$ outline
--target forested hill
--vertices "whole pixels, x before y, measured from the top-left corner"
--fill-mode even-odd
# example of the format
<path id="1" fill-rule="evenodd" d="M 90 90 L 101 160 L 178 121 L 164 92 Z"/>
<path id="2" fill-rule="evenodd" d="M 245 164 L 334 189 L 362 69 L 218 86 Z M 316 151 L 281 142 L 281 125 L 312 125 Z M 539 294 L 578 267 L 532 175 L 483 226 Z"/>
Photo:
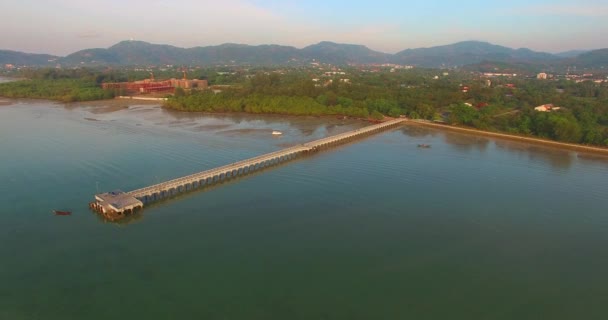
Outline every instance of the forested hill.
<path id="1" fill-rule="evenodd" d="M 16 66 L 19 65 L 41 65 L 39 66 L 49 65 L 56 62 L 61 57 L 45 54 L 36 54 L 20 52 L 8 50 L 0 50 L 0 64 L 2 65 L 11 64 Z"/>
<path id="2" fill-rule="evenodd" d="M 262 45 L 254 46 L 242 44 L 225 44 L 214 46 L 183 48 L 168 45 L 154 44 L 141 41 L 123 41 L 108 48 L 85 49 L 60 58 L 54 56 L 29 54 L 11 51 L 0 51 L 0 65 L 9 64 L 17 65 L 46 66 L 60 64 L 66 66 L 121 65 L 254 65 L 260 66 L 269 65 L 300 65 L 316 62 L 338 65 L 357 64 L 375 64 L 390 63 L 432 68 L 449 68 L 481 63 L 487 61 L 499 63 L 526 64 L 542 66 L 575 66 L 585 68 L 595 68 L 608 67 L 608 49 L 603 49 L 581 53 L 573 58 L 574 52 L 561 56 L 540 52 L 536 52 L 526 48 L 515 49 L 478 41 L 468 41 L 447 45 L 428 48 L 408 49 L 392 55 L 372 50 L 362 45 L 336 43 L 325 41 L 299 49 L 291 46 L 273 45 Z"/>
<path id="3" fill-rule="evenodd" d="M 598 66 L 608 68 L 608 48 L 606 49 L 601 49 L 583 53 L 575 58 L 572 64 L 582 67 L 593 68 Z"/>
<path id="4" fill-rule="evenodd" d="M 473 41 L 467 41 L 443 46 L 438 46 L 429 48 L 409 49 L 400 52 L 394 55 L 392 60 L 396 62 L 400 62 L 418 66 L 434 68 L 437 67 L 451 67 L 468 65 L 478 63 L 484 61 L 509 62 L 528 62 L 545 63 L 560 60 L 557 56 L 547 53 L 536 52 L 529 49 L 513 49 L 485 42 Z"/>
<path id="5" fill-rule="evenodd" d="M 80 51 L 67 56 L 61 62 L 65 64 L 99 64 L 142 65 L 161 65 L 165 64 L 180 65 L 215 65 L 219 64 L 262 65 L 292 65 L 305 64 L 315 61 L 340 65 L 352 64 L 385 63 L 389 62 L 391 55 L 374 51 L 364 46 L 359 45 L 341 44 L 330 42 L 323 42 L 300 49 L 291 46 L 269 45 L 254 46 L 239 44 L 225 44 L 214 46 L 187 48 L 182 48 L 166 45 L 160 45 L 137 41 L 123 41 L 107 49 L 89 49 Z"/>

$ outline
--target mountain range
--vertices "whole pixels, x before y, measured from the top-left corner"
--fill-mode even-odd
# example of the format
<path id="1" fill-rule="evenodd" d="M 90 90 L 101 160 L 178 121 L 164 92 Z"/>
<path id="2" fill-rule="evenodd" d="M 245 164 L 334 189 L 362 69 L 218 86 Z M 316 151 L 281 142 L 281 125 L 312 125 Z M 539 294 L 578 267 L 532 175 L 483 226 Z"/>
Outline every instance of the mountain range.
<path id="1" fill-rule="evenodd" d="M 38 66 L 53 66 L 57 64 L 68 66 L 83 65 L 87 66 L 104 65 L 223 65 L 300 65 L 312 62 L 328 63 L 336 65 L 390 63 L 432 68 L 450 68 L 482 63 L 489 61 L 514 64 L 523 63 L 557 66 L 565 65 L 589 68 L 608 67 L 608 48 L 590 51 L 572 51 L 556 54 L 537 52 L 525 48 L 515 49 L 478 41 L 466 41 L 448 45 L 425 48 L 409 49 L 393 54 L 384 53 L 372 50 L 363 45 L 343 44 L 325 41 L 299 49 L 291 46 L 271 45 L 261 45 L 255 46 L 229 43 L 216 46 L 181 48 L 169 45 L 153 44 L 141 41 L 122 41 L 108 48 L 97 48 L 81 50 L 63 57 L 41 54 L 33 54 L 4 50 L 0 50 L 0 65 L 8 64 Z"/>

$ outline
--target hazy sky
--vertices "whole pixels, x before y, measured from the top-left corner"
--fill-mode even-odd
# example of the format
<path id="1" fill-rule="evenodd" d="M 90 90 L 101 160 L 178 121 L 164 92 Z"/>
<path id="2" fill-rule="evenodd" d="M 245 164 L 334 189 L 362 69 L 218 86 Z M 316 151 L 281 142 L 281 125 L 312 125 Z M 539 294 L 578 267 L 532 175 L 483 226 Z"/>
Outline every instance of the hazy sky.
<path id="1" fill-rule="evenodd" d="M 551 52 L 608 47 L 608 0 L 509 0 L 505 1 L 479 0 L 444 1 L 432 0 L 415 1 L 399 0 L 351 1 L 333 0 L 220 0 L 214 1 L 200 0 L 0 0 L 0 49 L 63 55 L 85 48 L 108 47 L 122 40 L 134 39 L 183 47 L 215 45 L 223 43 L 280 44 L 300 47 L 326 40 L 343 43 L 363 44 L 375 50 L 392 53 L 408 48 L 442 45 L 465 40 L 481 40 L 516 48 L 522 47 Z"/>

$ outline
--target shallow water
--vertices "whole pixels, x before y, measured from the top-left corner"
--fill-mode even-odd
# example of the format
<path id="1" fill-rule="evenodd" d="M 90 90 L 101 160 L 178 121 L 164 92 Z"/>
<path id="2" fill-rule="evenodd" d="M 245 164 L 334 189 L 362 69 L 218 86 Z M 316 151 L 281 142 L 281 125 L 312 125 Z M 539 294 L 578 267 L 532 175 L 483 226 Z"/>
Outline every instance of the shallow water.
<path id="1" fill-rule="evenodd" d="M 129 190 L 367 125 L 363 122 L 321 118 L 286 118 L 270 116 L 185 114 L 166 111 L 149 104 L 121 108 L 97 106 L 67 106 L 43 101 L 20 101 L 0 108 L 0 182 L 0 237 L 0 319 L 105 319 L 109 318 L 184 319 L 435 319 L 439 318 L 494 319 L 603 319 L 607 313 L 608 279 L 604 274 L 608 266 L 607 159 L 512 142 L 406 126 L 282 165 L 202 192 L 196 192 L 149 207 L 127 224 L 106 223 L 86 208 L 96 191 Z M 73 210 L 72 217 L 52 216 L 52 209 Z M 416 148 L 419 143 L 432 144 L 430 149 Z M 272 129 L 284 132 L 279 138 L 271 135 Z"/>

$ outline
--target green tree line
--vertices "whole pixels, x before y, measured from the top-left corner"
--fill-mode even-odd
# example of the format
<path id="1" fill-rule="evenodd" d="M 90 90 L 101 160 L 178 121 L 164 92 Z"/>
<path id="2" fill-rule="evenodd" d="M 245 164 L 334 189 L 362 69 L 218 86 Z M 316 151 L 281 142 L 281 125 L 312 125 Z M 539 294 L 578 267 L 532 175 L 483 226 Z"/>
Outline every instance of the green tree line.
<path id="1" fill-rule="evenodd" d="M 190 69 L 190 78 L 207 78 L 211 85 L 231 85 L 218 91 L 179 91 L 165 103 L 167 108 L 185 111 L 270 113 L 296 115 L 335 115 L 366 118 L 396 117 L 402 115 L 415 118 L 444 121 L 456 125 L 468 126 L 484 130 L 542 137 L 554 140 L 608 146 L 608 85 L 591 82 L 578 83 L 564 79 L 543 81 L 529 78 L 492 78 L 490 84 L 477 73 L 450 70 L 448 75 L 438 70 L 420 69 L 391 71 L 379 68 L 344 68 L 345 75 L 325 75 L 323 70 L 303 67 L 295 68 L 274 68 L 213 67 Z M 8 97 L 44 98 L 65 101 L 78 101 L 111 98 L 116 92 L 106 92 L 100 88 L 102 82 L 136 80 L 149 77 L 148 71 L 138 70 L 41 69 L 20 71 L 28 80 L 0 84 L 0 95 Z M 552 112 L 536 112 L 533 107 L 550 103 L 562 109 Z M 176 76 L 176 68 L 156 72 L 157 78 Z"/>

